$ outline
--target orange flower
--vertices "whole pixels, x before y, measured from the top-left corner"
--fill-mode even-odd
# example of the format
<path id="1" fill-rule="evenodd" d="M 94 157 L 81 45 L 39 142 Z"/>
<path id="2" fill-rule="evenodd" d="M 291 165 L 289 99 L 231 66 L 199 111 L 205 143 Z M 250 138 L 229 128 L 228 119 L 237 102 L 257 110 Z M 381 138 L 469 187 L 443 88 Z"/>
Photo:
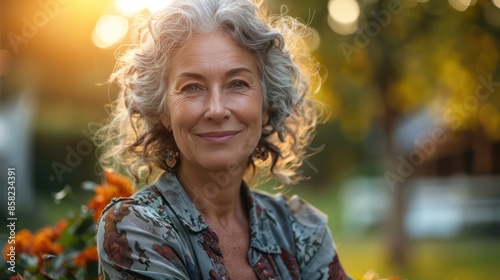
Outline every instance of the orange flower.
<path id="1" fill-rule="evenodd" d="M 12 244 L 6 243 L 3 250 L 3 254 L 4 260 L 8 261 L 10 257 L 6 255 L 10 252 L 10 247 L 15 245 L 15 252 L 16 256 L 20 255 L 19 254 L 27 252 L 32 242 L 33 238 L 33 237 L 30 231 L 26 229 L 24 229 L 16 233 L 15 240 L 15 244 Z M 17 257 L 15 258 L 18 259 Z"/>
<path id="2" fill-rule="evenodd" d="M 40 267 L 42 264 L 42 256 L 45 254 L 52 254 L 56 255 L 61 253 L 64 249 L 57 241 L 63 231 L 67 226 L 67 222 L 65 219 L 61 219 L 55 227 L 45 227 L 37 231 L 34 235 L 28 229 L 23 229 L 16 233 L 15 244 L 15 252 L 17 256 L 22 253 L 26 253 L 38 257 Z M 6 244 L 3 251 L 4 260 L 9 260 L 7 255 L 10 251 L 10 245 Z"/>
<path id="3" fill-rule="evenodd" d="M 118 175 L 110 172 L 106 172 L 106 180 L 109 185 L 112 185 L 116 187 L 118 191 L 118 194 L 120 194 L 123 196 L 129 196 L 133 194 L 134 189 L 131 182 L 128 177 L 126 177 L 122 175 Z"/>
<path id="4" fill-rule="evenodd" d="M 57 236 L 58 239 L 59 237 L 66 228 L 68 224 L 68 223 L 66 219 L 60 219 L 57 223 L 55 227 L 55 232 Z"/>
<path id="5" fill-rule="evenodd" d="M 117 197 L 128 197 L 132 195 L 134 191 L 131 181 L 127 177 L 107 172 L 105 174 L 106 179 L 106 183 L 95 188 L 96 195 L 90 199 L 88 204 L 90 209 L 94 210 L 93 219 L 96 222 L 104 209 L 110 202 L 112 198 Z"/>
<path id="6" fill-rule="evenodd" d="M 75 265 L 75 266 L 79 267 L 80 266 L 86 266 L 86 264 L 90 261 L 98 262 L 97 246 L 93 245 L 95 246 L 85 248 L 81 253 L 81 254 L 74 258 L 73 261 Z"/>
<path id="7" fill-rule="evenodd" d="M 48 227 L 44 227 L 36 232 L 33 239 L 31 246 L 29 250 L 30 254 L 37 256 L 41 260 L 43 255 L 47 253 L 57 255 L 63 251 L 63 247 L 59 244 L 56 241 L 60 234 L 55 228 Z"/>

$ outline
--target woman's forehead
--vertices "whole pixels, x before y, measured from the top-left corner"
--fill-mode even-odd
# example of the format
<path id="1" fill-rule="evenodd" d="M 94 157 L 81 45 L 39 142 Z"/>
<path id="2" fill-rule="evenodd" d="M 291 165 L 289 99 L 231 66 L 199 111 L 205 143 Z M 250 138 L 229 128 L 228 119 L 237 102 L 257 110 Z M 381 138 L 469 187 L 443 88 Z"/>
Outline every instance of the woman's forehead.
<path id="1" fill-rule="evenodd" d="M 210 33 L 193 33 L 192 37 L 172 56 L 170 68 L 174 73 L 181 70 L 200 71 L 204 68 L 222 68 L 228 71 L 235 68 L 245 68 L 256 74 L 258 73 L 257 62 L 254 56 L 249 51 L 242 47 L 234 40 L 230 36 L 223 32 L 214 32 Z"/>

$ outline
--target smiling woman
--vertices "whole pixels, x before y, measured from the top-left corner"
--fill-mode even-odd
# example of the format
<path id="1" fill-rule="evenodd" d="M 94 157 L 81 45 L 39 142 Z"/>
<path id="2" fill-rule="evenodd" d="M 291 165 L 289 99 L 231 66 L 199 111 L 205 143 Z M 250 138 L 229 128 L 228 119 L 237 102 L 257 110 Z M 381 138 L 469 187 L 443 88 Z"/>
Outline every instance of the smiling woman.
<path id="1" fill-rule="evenodd" d="M 288 16 L 266 19 L 260 5 L 248 0 L 183 0 L 173 2 L 142 25 L 139 42 L 122 56 L 112 78 L 122 89 L 116 102 L 110 123 L 101 130 L 105 152 L 102 157 L 102 165 L 119 170 L 126 168 L 137 181 L 147 180 L 158 171 L 162 172 L 156 181 L 128 198 L 116 199 L 104 210 L 98 224 L 97 239 L 101 273 L 104 279 L 129 278 L 172 279 L 347 279 L 337 256 L 324 214 L 297 197 L 273 196 L 250 189 L 247 184 L 253 177 L 274 178 L 284 183 L 293 183 L 301 179 L 298 169 L 305 157 L 304 149 L 310 142 L 319 116 L 310 95 L 317 90 L 315 83 L 321 84 L 317 62 L 310 55 L 303 39 L 308 28 Z"/>
<path id="2" fill-rule="evenodd" d="M 263 127 L 269 120 L 263 104 L 263 93 L 259 79 L 259 73 L 257 64 L 251 53 L 239 45 L 225 33 L 221 32 L 214 33 L 195 33 L 187 44 L 172 58 L 167 74 L 168 87 L 166 100 L 167 110 L 162 120 L 167 130 L 173 134 L 175 142 L 181 152 L 181 165 L 178 173 L 179 177 L 189 174 L 202 174 L 202 170 L 225 170 L 229 164 L 234 164 L 241 172 L 241 178 L 248 162 L 248 157 L 257 145 Z M 185 183 L 188 178 L 179 178 Z M 191 170 L 182 170 L 190 166 Z"/>

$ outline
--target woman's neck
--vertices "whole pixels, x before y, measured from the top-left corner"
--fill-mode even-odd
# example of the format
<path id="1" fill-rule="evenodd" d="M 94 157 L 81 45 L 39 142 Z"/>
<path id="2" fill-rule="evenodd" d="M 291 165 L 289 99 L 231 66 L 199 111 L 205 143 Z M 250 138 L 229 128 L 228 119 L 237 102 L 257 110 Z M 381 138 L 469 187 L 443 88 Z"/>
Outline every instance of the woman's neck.
<path id="1" fill-rule="evenodd" d="M 186 165 L 181 165 L 177 176 L 189 196 L 205 219 L 211 224 L 216 223 L 221 226 L 243 219 L 246 216 L 243 209 L 243 204 L 241 200 L 240 191 L 244 173 L 244 169 L 240 168 L 243 172 L 232 172 L 224 170 L 220 171 L 214 171 L 194 169 Z"/>

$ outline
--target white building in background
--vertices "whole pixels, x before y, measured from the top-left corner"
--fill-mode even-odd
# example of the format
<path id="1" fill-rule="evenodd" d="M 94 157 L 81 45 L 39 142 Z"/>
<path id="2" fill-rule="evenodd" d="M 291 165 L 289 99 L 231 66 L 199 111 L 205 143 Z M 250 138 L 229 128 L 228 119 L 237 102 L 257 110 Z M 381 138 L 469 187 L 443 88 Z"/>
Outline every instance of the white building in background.
<path id="1" fill-rule="evenodd" d="M 446 177 L 418 177 L 409 180 L 405 188 L 405 203 L 406 207 L 405 220 L 405 228 L 409 237 L 414 239 L 425 238 L 453 238 L 464 231 L 490 227 L 500 229 L 500 177 L 488 176 L 469 176 L 457 175 Z M 357 177 L 346 182 L 341 188 L 340 192 L 342 205 L 341 227 L 347 234 L 363 236 L 371 231 L 382 228 L 390 214 L 393 193 L 383 178 L 377 177 Z"/>
<path id="2" fill-rule="evenodd" d="M 387 224 L 394 199 L 394 191 L 404 180 L 404 226 L 408 237 L 416 239 L 421 238 L 449 238 L 465 232 L 486 234 L 497 236 L 500 231 L 500 141 L 490 139 L 483 129 L 459 132 L 451 130 L 442 122 L 436 123 L 430 105 L 408 114 L 397 122 L 390 142 L 394 144 L 394 156 L 393 161 L 397 161 L 398 167 L 387 171 L 392 173 L 394 182 L 387 182 L 384 177 L 355 177 L 344 183 L 340 191 L 342 205 L 341 224 L 348 235 L 364 235 Z"/>

